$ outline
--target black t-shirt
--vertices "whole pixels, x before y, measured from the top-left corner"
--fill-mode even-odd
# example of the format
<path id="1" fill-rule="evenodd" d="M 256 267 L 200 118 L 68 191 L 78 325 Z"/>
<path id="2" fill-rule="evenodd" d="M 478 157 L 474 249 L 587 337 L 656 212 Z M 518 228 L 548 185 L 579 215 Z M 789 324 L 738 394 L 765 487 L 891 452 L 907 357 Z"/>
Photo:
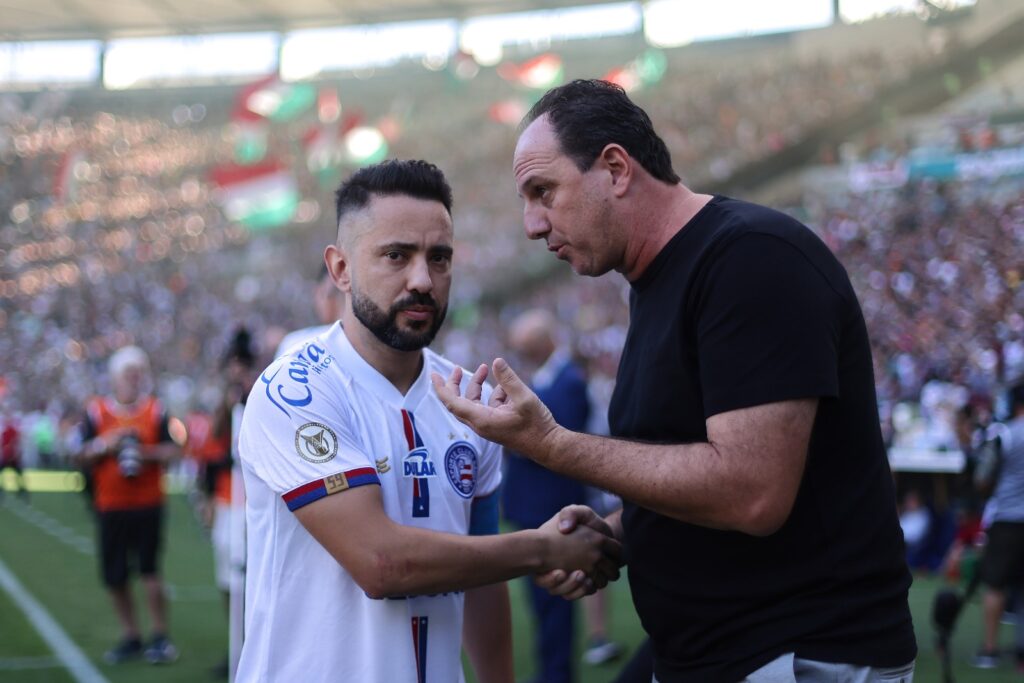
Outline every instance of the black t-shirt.
<path id="1" fill-rule="evenodd" d="M 846 273 L 829 249 L 805 226 L 778 211 L 717 196 L 668 243 L 633 286 L 630 326 L 609 411 L 613 436 L 662 443 L 707 442 L 705 419 L 716 414 L 782 400 L 820 398 L 803 477 L 791 515 L 778 532 L 763 538 L 682 523 L 627 502 L 623 516 L 631 588 L 638 613 L 655 646 L 655 673 L 660 683 L 736 681 L 787 651 L 814 660 L 876 666 L 897 666 L 915 659 L 916 645 L 906 596 L 911 581 L 896 509 L 894 489 L 879 426 L 870 350 L 863 316 Z"/>

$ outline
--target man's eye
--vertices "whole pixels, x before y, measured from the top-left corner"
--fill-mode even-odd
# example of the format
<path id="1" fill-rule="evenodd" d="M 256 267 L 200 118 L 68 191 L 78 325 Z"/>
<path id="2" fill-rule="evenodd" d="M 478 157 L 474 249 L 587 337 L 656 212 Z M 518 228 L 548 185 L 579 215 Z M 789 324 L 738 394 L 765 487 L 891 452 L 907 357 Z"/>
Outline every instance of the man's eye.
<path id="1" fill-rule="evenodd" d="M 389 259 L 394 261 L 402 258 L 402 253 L 397 251 L 390 251 L 385 254 L 385 258 Z"/>

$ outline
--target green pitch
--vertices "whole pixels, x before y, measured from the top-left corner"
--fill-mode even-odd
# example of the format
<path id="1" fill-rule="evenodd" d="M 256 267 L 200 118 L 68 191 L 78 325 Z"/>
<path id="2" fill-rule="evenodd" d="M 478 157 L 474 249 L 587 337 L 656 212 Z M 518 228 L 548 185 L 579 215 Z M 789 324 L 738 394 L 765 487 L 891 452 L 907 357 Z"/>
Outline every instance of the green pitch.
<path id="1" fill-rule="evenodd" d="M 171 630 L 182 655 L 176 664 L 157 668 L 140 662 L 113 667 L 102 664 L 102 653 L 117 639 L 118 631 L 107 597 L 100 588 L 93 548 L 93 522 L 81 493 L 35 493 L 28 507 L 6 495 L 0 507 L 0 559 L 25 589 L 48 613 L 110 683 L 141 683 L 214 681 L 210 670 L 222 660 L 227 644 L 227 624 L 219 594 L 214 587 L 211 550 L 206 534 L 194 517 L 183 495 L 171 496 L 166 524 L 165 573 L 171 595 Z M 0 590 L 0 680 L 9 683 L 73 683 L 73 679 L 9 596 Z M 979 606 L 976 599 L 966 610 L 958 626 L 954 643 L 955 676 L 958 683 L 1000 683 L 1020 680 L 1009 660 L 995 671 L 976 671 L 965 663 L 979 642 Z M 930 578 L 918 578 L 911 591 L 911 602 L 921 650 L 915 680 L 925 683 L 941 680 L 933 648 L 934 636 L 929 621 L 931 599 L 940 582 Z M 531 634 L 534 628 L 521 581 L 512 583 L 517 679 L 533 675 Z M 644 638 L 622 580 L 611 587 L 611 636 L 631 650 Z M 580 683 L 602 683 L 613 680 L 622 660 L 600 667 L 578 665 Z M 1012 651 L 1013 627 L 1003 628 L 1004 647 Z M 137 594 L 143 627 L 148 631 L 141 596 Z M 577 648 L 582 653 L 583 635 L 577 637 Z"/>

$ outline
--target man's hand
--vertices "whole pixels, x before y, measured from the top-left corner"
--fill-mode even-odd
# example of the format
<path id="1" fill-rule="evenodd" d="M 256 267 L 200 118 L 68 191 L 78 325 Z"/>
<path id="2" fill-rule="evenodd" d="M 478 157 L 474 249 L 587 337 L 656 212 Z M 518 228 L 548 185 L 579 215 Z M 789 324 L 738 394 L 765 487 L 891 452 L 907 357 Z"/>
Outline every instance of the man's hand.
<path id="1" fill-rule="evenodd" d="M 568 600 L 576 600 L 604 588 L 608 581 L 601 582 L 590 577 L 583 570 L 569 571 L 555 569 L 548 572 L 536 575 L 533 580 L 540 587 L 548 590 L 550 594 L 561 596 Z M 562 509 L 548 524 L 557 520 L 557 527 L 562 534 L 571 534 L 579 527 L 587 527 L 620 541 L 621 527 L 615 529 L 604 519 L 590 508 L 582 505 L 571 505 Z M 621 567 L 624 563 L 621 555 L 617 562 L 617 567 Z M 616 568 L 616 575 L 612 580 L 618 579 L 618 572 Z M 618 519 L 617 513 L 613 516 Z"/>
<path id="2" fill-rule="evenodd" d="M 435 372 L 431 378 L 438 396 L 448 410 L 482 437 L 533 458 L 546 452 L 546 448 L 559 428 L 550 411 L 518 376 L 502 358 L 496 358 L 493 363 L 494 375 L 497 384 L 486 405 L 481 401 L 483 385 L 489 373 L 488 365 L 482 364 L 470 378 L 464 396 L 460 390 L 463 374 L 462 369 L 457 366 L 446 381 Z"/>
<path id="3" fill-rule="evenodd" d="M 86 463 L 90 463 L 100 458 L 104 457 L 113 453 L 120 439 L 131 431 L 125 428 L 115 428 L 102 435 L 98 435 L 87 441 L 78 458 Z"/>
<path id="4" fill-rule="evenodd" d="M 593 593 L 605 587 L 609 581 L 617 580 L 620 574 L 619 569 L 624 563 L 621 544 L 615 537 L 612 527 L 591 509 L 581 505 L 572 505 L 566 507 L 541 527 L 542 531 L 556 531 L 569 539 L 580 536 L 592 538 L 595 533 L 600 540 L 604 554 L 591 570 L 585 567 L 575 568 L 569 564 L 556 564 L 553 570 L 536 575 L 535 582 L 541 587 L 547 589 L 552 595 L 559 595 L 569 600 L 574 600 Z"/>

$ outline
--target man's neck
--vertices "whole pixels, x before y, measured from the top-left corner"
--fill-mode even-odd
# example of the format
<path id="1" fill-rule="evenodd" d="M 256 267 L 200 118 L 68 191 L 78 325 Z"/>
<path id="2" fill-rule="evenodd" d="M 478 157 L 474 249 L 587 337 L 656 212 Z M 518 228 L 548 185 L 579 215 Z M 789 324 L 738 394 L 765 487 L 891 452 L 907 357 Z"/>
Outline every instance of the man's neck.
<path id="1" fill-rule="evenodd" d="M 406 394 L 421 372 L 423 361 L 423 351 L 400 351 L 392 348 L 381 341 L 353 315 L 346 315 L 341 318 L 344 333 L 355 350 L 366 362 L 388 380 L 402 395 Z"/>
<path id="2" fill-rule="evenodd" d="M 125 395 L 119 395 L 115 393 L 113 396 L 114 401 L 117 407 L 125 409 L 130 409 L 136 407 L 142 399 L 143 397 L 142 393 L 131 396 L 129 400 L 125 400 Z"/>
<path id="3" fill-rule="evenodd" d="M 695 193 L 681 183 L 670 186 L 649 177 L 646 187 L 640 188 L 643 193 L 643 202 L 636 202 L 638 209 L 630 221 L 631 234 L 625 252 L 625 257 L 621 271 L 628 281 L 633 282 L 640 278 L 647 268 L 672 238 L 697 215 L 700 210 L 712 199 L 711 195 Z"/>

